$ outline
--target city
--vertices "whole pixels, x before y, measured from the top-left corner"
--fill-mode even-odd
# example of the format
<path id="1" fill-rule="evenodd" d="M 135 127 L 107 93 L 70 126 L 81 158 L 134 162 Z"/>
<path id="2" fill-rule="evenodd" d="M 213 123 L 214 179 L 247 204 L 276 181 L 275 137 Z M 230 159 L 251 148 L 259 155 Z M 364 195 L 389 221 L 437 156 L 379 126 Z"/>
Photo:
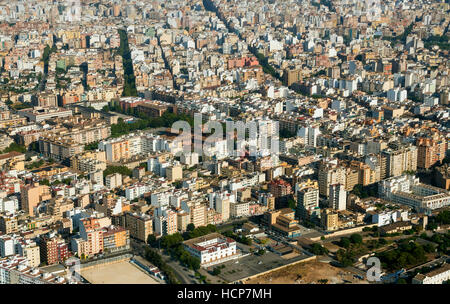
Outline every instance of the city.
<path id="1" fill-rule="evenodd" d="M 449 1 L 439 0 L 89 0 L 0 0 L 0 284 L 150 284 L 159 286 L 181 284 L 450 284 L 450 120 Z M 214 297 L 213 293 L 183 290 L 179 297 Z M 270 295 L 270 291 L 261 289 L 248 295 Z"/>

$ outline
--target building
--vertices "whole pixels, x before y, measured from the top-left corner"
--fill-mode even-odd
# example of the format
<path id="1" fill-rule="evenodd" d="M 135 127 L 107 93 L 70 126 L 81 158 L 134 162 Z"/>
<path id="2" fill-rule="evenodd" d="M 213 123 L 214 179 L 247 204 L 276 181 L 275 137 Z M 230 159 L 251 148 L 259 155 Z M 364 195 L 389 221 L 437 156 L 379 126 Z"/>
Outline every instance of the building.
<path id="1" fill-rule="evenodd" d="M 21 185 L 21 204 L 22 208 L 27 214 L 34 217 L 37 213 L 36 207 L 42 202 L 45 201 L 50 200 L 52 196 L 51 195 L 49 186 L 44 185 L 40 185 L 36 182 L 35 184 Z"/>
<path id="2" fill-rule="evenodd" d="M 190 223 L 194 224 L 195 226 L 196 227 L 205 226 L 207 221 L 207 205 L 199 201 L 184 202 L 184 200 L 181 204 L 181 209 L 190 214 Z"/>
<path id="3" fill-rule="evenodd" d="M 59 284 L 76 283 L 76 281 L 69 281 L 65 278 L 61 276 L 56 276 L 48 272 L 44 272 L 34 267 L 28 266 L 28 261 L 25 257 L 21 257 L 16 255 L 4 260 L 0 260 L 0 284 Z"/>
<path id="4" fill-rule="evenodd" d="M 250 215 L 249 207 L 250 203 L 248 202 L 234 202 L 229 204 L 229 213 L 231 217 L 236 218 Z"/>
<path id="5" fill-rule="evenodd" d="M 183 244 L 184 248 L 193 256 L 199 259 L 202 267 L 207 267 L 225 262 L 231 260 L 238 258 L 240 255 L 236 247 L 236 241 L 233 240 L 218 233 L 211 233 L 211 234 L 185 241 Z"/>
<path id="6" fill-rule="evenodd" d="M 450 205 L 450 193 L 444 189 L 420 183 L 418 178 L 412 175 L 401 175 L 403 176 L 394 177 L 381 181 L 379 185 L 379 192 L 380 198 L 415 208 L 417 212 L 430 213 L 432 210 L 441 208 Z"/>
<path id="7" fill-rule="evenodd" d="M 41 236 L 39 240 L 40 256 L 41 263 L 45 263 L 47 265 L 52 265 L 65 260 L 68 256 L 68 245 L 61 239 L 55 237 L 51 238 L 45 235 Z"/>
<path id="8" fill-rule="evenodd" d="M 4 236 L 0 236 L 0 257 L 2 258 L 14 255 L 15 253 L 15 239 L 10 236 L 6 235 L 2 235 Z"/>
<path id="9" fill-rule="evenodd" d="M 306 183 L 296 185 L 297 193 L 297 216 L 301 219 L 309 219 L 314 212 L 319 208 L 319 192 L 318 185 L 317 181 L 309 181 Z"/>
<path id="10" fill-rule="evenodd" d="M 331 209 L 323 209 L 321 213 L 321 223 L 323 228 L 327 231 L 333 231 L 338 229 L 339 227 L 339 216 L 337 212 L 335 210 Z"/>
<path id="11" fill-rule="evenodd" d="M 103 237 L 103 245 L 105 253 L 112 253 L 116 252 L 130 249 L 130 235 L 128 230 L 121 227 L 111 225 L 104 228 Z"/>
<path id="12" fill-rule="evenodd" d="M 438 162 L 442 162 L 445 157 L 447 148 L 447 143 L 445 139 L 437 140 L 432 139 L 428 138 L 419 138 L 416 143 L 418 150 L 417 163 L 417 167 L 423 169 L 427 169 Z"/>
<path id="13" fill-rule="evenodd" d="M 38 267 L 40 264 L 40 248 L 34 241 L 28 240 L 22 239 L 24 240 L 19 240 L 19 241 L 16 247 L 17 249 L 17 253 L 21 256 L 25 257 L 28 262 L 28 266 L 33 268 L 34 267 Z"/>
<path id="14" fill-rule="evenodd" d="M 276 233 L 286 237 L 296 237 L 300 235 L 301 230 L 297 220 L 294 219 L 295 213 L 293 209 L 287 208 L 266 212 L 262 220 L 265 225 L 271 230 Z"/>
<path id="15" fill-rule="evenodd" d="M 319 194 L 328 198 L 329 194 L 329 186 L 333 184 L 339 184 L 346 185 L 346 172 L 345 167 L 339 165 L 335 162 L 321 162 L 319 165 L 318 178 L 319 190 Z"/>
<path id="16" fill-rule="evenodd" d="M 176 165 L 171 167 L 166 168 L 166 176 L 168 180 L 168 181 L 172 182 L 180 180 L 183 178 L 183 171 L 181 166 L 180 165 Z"/>
<path id="17" fill-rule="evenodd" d="M 84 144 L 78 143 L 71 138 L 48 134 L 39 138 L 39 151 L 47 157 L 53 158 L 59 161 L 68 160 L 75 155 L 80 154 L 84 151 Z"/>
<path id="18" fill-rule="evenodd" d="M 100 219 L 92 217 L 80 220 L 80 235 L 83 240 L 87 243 L 87 255 L 89 256 L 105 252 L 104 251 L 104 242 L 103 235 L 105 231 L 104 228 L 105 223 Z M 110 225 L 110 221 L 108 218 L 109 223 Z"/>
<path id="19" fill-rule="evenodd" d="M 399 221 L 394 223 L 385 225 L 379 228 L 381 234 L 399 233 L 408 230 L 412 229 L 412 225 L 411 222 L 407 221 Z"/>
<path id="20" fill-rule="evenodd" d="M 450 264 L 445 263 L 444 265 L 425 274 L 420 273 L 415 276 L 412 280 L 412 284 L 441 284 L 446 281 L 450 280 Z"/>
<path id="21" fill-rule="evenodd" d="M 25 158 L 25 154 L 19 152 L 13 151 L 8 153 L 2 154 L 0 154 L 0 169 L 5 172 L 11 170 L 23 170 L 25 169 L 24 164 Z"/>
<path id="22" fill-rule="evenodd" d="M 177 214 L 177 227 L 178 231 L 185 231 L 187 230 L 187 226 L 190 222 L 190 217 L 189 213 L 182 211 L 178 213 Z"/>
<path id="23" fill-rule="evenodd" d="M 4 234 L 9 234 L 14 233 L 18 231 L 18 222 L 17 217 L 4 215 L 5 216 L 0 216 L 0 232 Z"/>
<path id="24" fill-rule="evenodd" d="M 171 210 L 164 209 L 164 210 L 154 218 L 154 231 L 156 235 L 170 235 L 176 233 L 178 229 L 177 220 L 177 214 L 175 211 Z"/>
<path id="25" fill-rule="evenodd" d="M 129 213 L 126 213 L 125 218 L 125 228 L 130 231 L 130 236 L 144 242 L 147 242 L 148 235 L 153 234 L 153 222 L 150 216 L 146 215 L 141 215 Z"/>
<path id="26" fill-rule="evenodd" d="M 334 185 L 330 185 L 329 194 L 329 208 L 331 208 L 335 210 L 346 210 L 347 193 L 342 184 L 332 184 Z"/>
<path id="27" fill-rule="evenodd" d="M 121 186 L 122 184 L 122 175 L 118 173 L 114 173 L 114 174 L 107 175 L 105 178 L 105 185 L 108 189 L 112 189 L 111 190 Z"/>
<path id="28" fill-rule="evenodd" d="M 18 111 L 18 115 L 22 117 L 26 117 L 30 121 L 35 122 L 39 122 L 52 119 L 72 116 L 72 110 L 63 108 L 51 107 L 49 108 L 35 107 L 33 108 L 24 109 Z"/>

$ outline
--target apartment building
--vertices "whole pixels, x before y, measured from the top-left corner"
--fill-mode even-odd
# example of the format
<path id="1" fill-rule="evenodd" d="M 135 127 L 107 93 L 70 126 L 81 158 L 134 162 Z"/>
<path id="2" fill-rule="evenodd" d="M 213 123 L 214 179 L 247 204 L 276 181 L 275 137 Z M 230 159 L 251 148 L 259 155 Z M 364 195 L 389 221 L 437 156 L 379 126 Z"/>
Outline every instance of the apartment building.
<path id="1" fill-rule="evenodd" d="M 112 225 L 104 228 L 103 236 L 103 240 L 104 252 L 110 253 L 124 250 L 128 250 L 130 247 L 130 235 L 129 230 L 125 229 L 125 228 Z"/>
<path id="2" fill-rule="evenodd" d="M 62 261 L 68 257 L 68 246 L 63 240 L 56 237 L 51 237 L 44 235 L 40 237 L 39 241 L 40 255 L 40 259 L 41 263 L 45 263 L 47 265 L 52 265 Z"/>
<path id="3" fill-rule="evenodd" d="M 71 157 L 81 153 L 84 151 L 84 144 L 78 143 L 73 140 L 69 138 L 51 134 L 39 137 L 39 149 L 41 153 L 48 157 L 61 161 L 70 159 Z"/>
<path id="4" fill-rule="evenodd" d="M 118 173 L 114 173 L 114 174 L 107 175 L 105 178 L 105 185 L 108 189 L 112 189 L 111 190 L 121 186 L 122 184 L 122 175 Z"/>
<path id="5" fill-rule="evenodd" d="M 18 221 L 16 216 L 9 215 L 2 215 L 4 216 L 0 216 L 0 232 L 4 234 L 9 234 L 14 233 L 18 231 Z"/>
<path id="6" fill-rule="evenodd" d="M 22 209 L 29 215 L 34 217 L 37 213 L 36 208 L 41 202 L 46 201 L 51 199 L 51 195 L 50 188 L 45 185 L 40 185 L 36 182 L 35 184 L 21 185 L 21 191 L 20 189 L 21 197 L 21 203 Z"/>
<path id="7" fill-rule="evenodd" d="M 144 242 L 147 242 L 148 235 L 153 234 L 153 222 L 150 216 L 142 214 L 142 215 L 135 214 L 129 213 L 125 213 L 125 228 L 130 231 L 130 236 Z"/>
<path id="8" fill-rule="evenodd" d="M 321 213 L 321 223 L 323 228 L 327 231 L 333 231 L 338 229 L 339 227 L 339 216 L 337 212 L 335 210 L 331 209 L 323 209 Z"/>
<path id="9" fill-rule="evenodd" d="M 329 186 L 332 184 L 341 184 L 346 186 L 346 171 L 345 167 L 337 165 L 337 162 L 321 162 L 319 165 L 318 177 L 319 191 L 320 195 L 328 197 L 329 195 Z"/>
<path id="10" fill-rule="evenodd" d="M 347 195 L 347 191 L 345 189 L 343 185 L 339 184 L 332 184 L 334 185 L 330 185 L 329 194 L 329 208 L 331 208 L 335 210 L 346 210 Z"/>
<path id="11" fill-rule="evenodd" d="M 435 140 L 430 138 L 419 138 L 416 143 L 418 148 L 417 161 L 417 167 L 423 169 L 427 169 L 438 162 L 442 162 L 446 155 L 447 143 L 446 139 L 439 139 Z"/>

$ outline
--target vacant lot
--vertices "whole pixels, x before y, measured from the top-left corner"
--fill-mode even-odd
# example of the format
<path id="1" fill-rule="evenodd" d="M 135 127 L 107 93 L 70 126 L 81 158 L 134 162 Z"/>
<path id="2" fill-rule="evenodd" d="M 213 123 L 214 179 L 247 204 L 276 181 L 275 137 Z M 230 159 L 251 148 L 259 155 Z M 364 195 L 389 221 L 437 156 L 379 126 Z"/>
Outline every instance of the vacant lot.
<path id="1" fill-rule="evenodd" d="M 127 261 L 122 261 L 114 264 L 104 265 L 86 270 L 81 270 L 81 275 L 92 284 L 158 284 L 158 282 L 148 275 L 142 271 L 134 265 Z"/>
<path id="2" fill-rule="evenodd" d="M 334 267 L 327 263 L 313 261 L 290 266 L 289 266 L 280 270 L 269 273 L 262 276 L 245 282 L 247 284 L 309 284 L 320 283 L 319 280 L 323 281 L 324 279 L 329 284 L 356 283 L 363 284 L 367 282 L 363 280 L 355 279 L 352 273 L 340 268 Z"/>

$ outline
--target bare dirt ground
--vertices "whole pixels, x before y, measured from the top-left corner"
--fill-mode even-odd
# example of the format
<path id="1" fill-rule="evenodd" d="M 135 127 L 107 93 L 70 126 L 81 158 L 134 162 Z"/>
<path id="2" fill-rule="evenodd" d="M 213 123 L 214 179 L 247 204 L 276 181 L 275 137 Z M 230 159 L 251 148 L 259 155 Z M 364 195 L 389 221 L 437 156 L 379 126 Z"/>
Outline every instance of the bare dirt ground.
<path id="1" fill-rule="evenodd" d="M 122 261 L 122 262 L 106 265 L 104 265 L 86 270 L 81 270 L 81 275 L 92 284 L 159 284 L 157 281 L 139 269 L 134 265 L 127 261 Z"/>
<path id="2" fill-rule="evenodd" d="M 357 279 L 353 277 L 353 273 L 346 271 L 343 269 L 332 266 L 330 264 L 316 261 L 311 262 L 302 263 L 284 268 L 248 281 L 246 281 L 246 284 L 318 284 L 320 279 L 323 283 L 325 279 L 327 284 L 332 284 L 355 283 L 363 284 L 366 283 L 362 280 Z"/>

